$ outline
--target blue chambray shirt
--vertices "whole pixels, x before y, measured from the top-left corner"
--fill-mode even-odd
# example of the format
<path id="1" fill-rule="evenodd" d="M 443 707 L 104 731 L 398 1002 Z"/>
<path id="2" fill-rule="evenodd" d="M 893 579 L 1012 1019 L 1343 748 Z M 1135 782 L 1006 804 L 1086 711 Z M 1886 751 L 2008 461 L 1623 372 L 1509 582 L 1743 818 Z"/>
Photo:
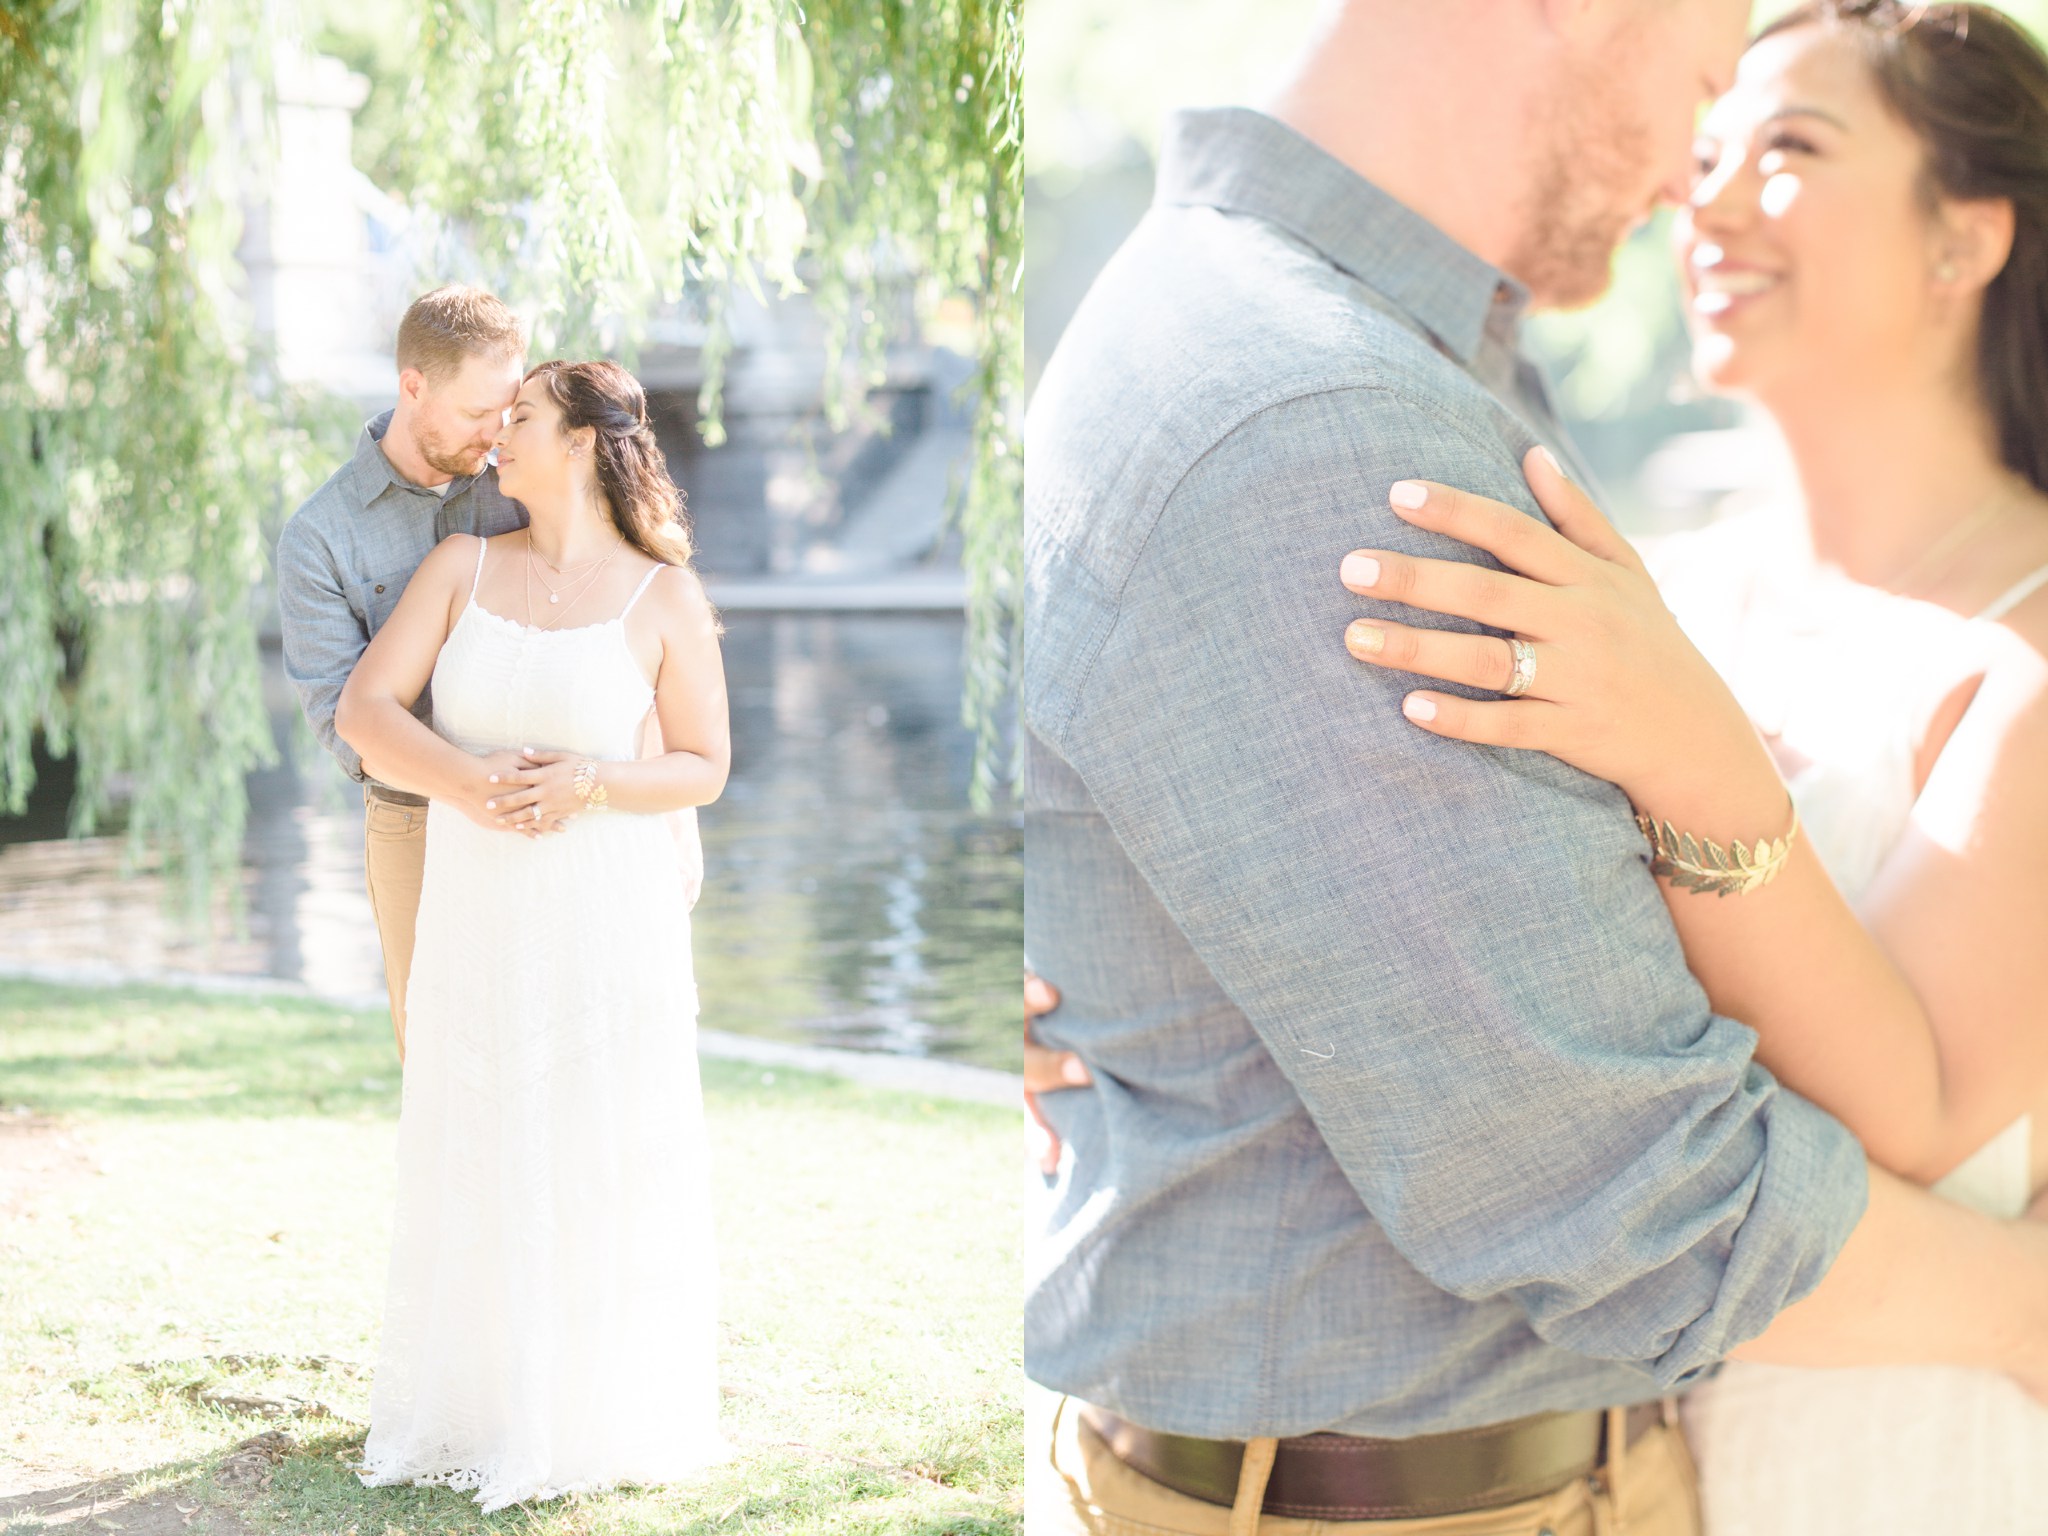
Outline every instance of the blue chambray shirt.
<path id="1" fill-rule="evenodd" d="M 1752 1031 L 1712 1012 L 1685 962 L 1622 793 L 1547 756 L 1438 739 L 1406 723 L 1398 706 L 1413 679 L 1353 662 L 1341 635 L 1361 612 L 1419 617 L 1345 592 L 1337 563 L 1361 544 L 1468 561 L 1479 552 L 1394 519 L 1386 493 L 1403 476 L 1443 481 L 1537 512 L 1518 466 L 1539 438 L 1573 462 L 1535 369 L 1516 349 L 1524 290 L 1304 139 L 1261 113 L 1231 109 L 1179 114 L 1164 149 L 1155 206 L 1097 280 L 1044 373 L 1027 423 L 1026 926 L 1031 963 L 1065 994 L 1040 1036 L 1085 1058 L 1097 1085 L 1042 1100 L 1071 1153 L 1037 1213 L 1027 1280 L 1026 1363 L 1034 1379 L 1165 1431 L 1229 1438 L 1323 1431 L 1400 1436 L 1648 1398 L 1693 1380 L 1817 1283 L 1864 1208 L 1865 1160 L 1847 1129 L 1754 1064 Z"/>
<path id="2" fill-rule="evenodd" d="M 527 525 L 525 510 L 499 490 L 494 467 L 451 482 L 444 496 L 400 476 L 379 445 L 393 414 L 388 410 L 366 424 L 353 455 L 289 519 L 279 537 L 276 560 L 285 669 L 316 736 L 353 779 L 368 783 L 359 755 L 334 732 L 335 707 L 348 677 L 428 552 L 454 532 L 493 536 Z M 412 711 L 424 724 L 432 725 L 430 690 L 423 690 Z M 379 785 L 392 798 L 419 802 L 420 797 Z"/>

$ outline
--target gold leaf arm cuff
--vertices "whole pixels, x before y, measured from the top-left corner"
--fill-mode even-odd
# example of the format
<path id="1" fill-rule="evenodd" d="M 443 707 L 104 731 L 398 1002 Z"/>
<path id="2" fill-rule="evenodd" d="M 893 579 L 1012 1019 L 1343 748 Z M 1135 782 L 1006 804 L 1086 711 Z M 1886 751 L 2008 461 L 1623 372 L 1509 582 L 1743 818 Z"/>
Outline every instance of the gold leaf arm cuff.
<path id="1" fill-rule="evenodd" d="M 586 809 L 599 810 L 607 808 L 608 790 L 597 778 L 597 767 L 594 761 L 586 758 L 579 761 L 574 770 L 572 778 L 573 791 Z"/>
<path id="2" fill-rule="evenodd" d="M 1634 820 L 1651 847 L 1650 867 L 1654 875 L 1668 879 L 1674 886 L 1697 894 L 1742 895 L 1769 884 L 1785 866 L 1800 829 L 1797 807 L 1794 803 L 1789 830 L 1773 841 L 1760 840 L 1749 846 L 1736 839 L 1726 849 L 1711 840 L 1680 833 L 1669 821 L 1660 823 L 1638 811 Z"/>

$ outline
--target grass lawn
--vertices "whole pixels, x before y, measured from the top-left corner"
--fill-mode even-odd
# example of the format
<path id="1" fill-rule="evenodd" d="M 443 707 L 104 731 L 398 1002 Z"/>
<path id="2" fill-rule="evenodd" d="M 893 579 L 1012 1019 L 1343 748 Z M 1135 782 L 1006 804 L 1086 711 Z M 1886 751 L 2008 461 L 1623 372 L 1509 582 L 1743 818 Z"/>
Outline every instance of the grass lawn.
<path id="1" fill-rule="evenodd" d="M 0 1531 L 416 1536 L 491 1530 L 550 1536 L 755 1533 L 981 1536 L 1022 1531 L 1019 1133 L 1017 1114 L 712 1060 L 703 1065 L 719 1202 L 724 1428 L 741 1456 L 685 1485 L 560 1499 L 481 1517 L 470 1495 L 443 1489 L 363 1489 L 347 1469 L 363 1446 L 387 1254 L 399 1081 L 387 1018 L 309 1003 L 225 999 L 168 991 L 85 991 L 0 981 Z"/>

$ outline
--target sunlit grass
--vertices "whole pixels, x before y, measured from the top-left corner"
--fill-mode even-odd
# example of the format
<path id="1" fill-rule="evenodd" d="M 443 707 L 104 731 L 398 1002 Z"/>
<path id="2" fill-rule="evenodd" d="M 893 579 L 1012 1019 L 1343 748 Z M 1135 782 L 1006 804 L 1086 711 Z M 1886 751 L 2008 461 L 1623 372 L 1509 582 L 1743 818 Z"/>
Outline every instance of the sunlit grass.
<path id="1" fill-rule="evenodd" d="M 742 1455 L 685 1486 L 562 1499 L 482 1518 L 468 1495 L 439 1489 L 363 1489 L 346 1467 L 361 1452 L 386 1255 L 398 1082 L 387 1020 L 307 1003 L 229 1000 L 147 990 L 100 993 L 0 982 L 0 1277 L 0 1490 L 108 1475 L 202 1513 L 277 1532 L 371 1536 L 500 1530 L 546 1533 L 1012 1533 L 1021 1529 L 1019 1216 L 1015 1115 L 717 1061 L 704 1063 L 718 1190 L 726 1432 Z M 231 1451 L 267 1429 L 293 1438 L 262 1484 L 232 1484 Z M 45 1529 L 45 1516 L 18 1513 L 5 1532 Z M 22 1174 L 20 1150 L 34 1142 L 42 1168 Z"/>

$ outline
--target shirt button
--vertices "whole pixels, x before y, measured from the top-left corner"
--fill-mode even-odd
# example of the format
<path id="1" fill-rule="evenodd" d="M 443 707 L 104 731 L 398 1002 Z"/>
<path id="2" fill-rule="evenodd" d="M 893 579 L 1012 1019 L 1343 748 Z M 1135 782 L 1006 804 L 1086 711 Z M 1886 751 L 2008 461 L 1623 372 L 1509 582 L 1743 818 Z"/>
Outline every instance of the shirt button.
<path id="1" fill-rule="evenodd" d="M 382 594 L 385 590 L 385 584 L 377 584 L 374 589 L 377 594 Z"/>

